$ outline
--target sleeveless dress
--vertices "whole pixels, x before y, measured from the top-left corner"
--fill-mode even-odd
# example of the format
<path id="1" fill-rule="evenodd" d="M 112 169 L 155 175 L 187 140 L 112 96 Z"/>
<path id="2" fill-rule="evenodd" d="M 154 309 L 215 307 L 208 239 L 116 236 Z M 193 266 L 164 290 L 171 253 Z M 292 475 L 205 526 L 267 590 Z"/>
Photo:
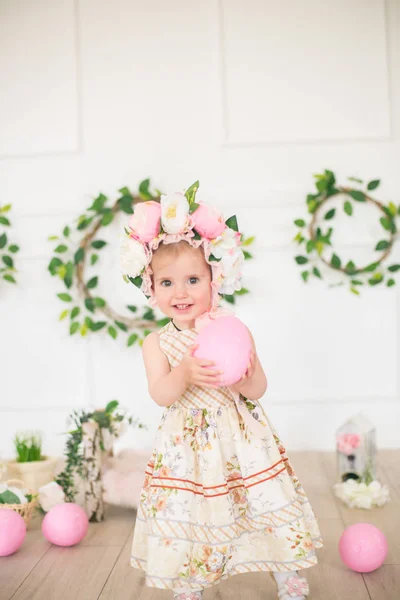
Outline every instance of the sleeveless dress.
<path id="1" fill-rule="evenodd" d="M 314 513 L 281 443 L 258 401 L 250 401 L 238 396 L 225 387 L 210 389 L 190 386 L 180 399 L 164 411 L 156 436 L 154 451 L 147 467 L 136 520 L 130 564 L 146 572 L 146 585 L 157 588 L 195 591 L 209 587 L 234 574 L 258 571 L 289 571 L 305 569 L 317 563 L 315 549 L 322 547 L 322 540 Z M 160 346 L 172 369 L 179 364 L 187 350 L 195 341 L 197 333 L 194 329 L 178 331 L 170 321 L 159 333 Z"/>

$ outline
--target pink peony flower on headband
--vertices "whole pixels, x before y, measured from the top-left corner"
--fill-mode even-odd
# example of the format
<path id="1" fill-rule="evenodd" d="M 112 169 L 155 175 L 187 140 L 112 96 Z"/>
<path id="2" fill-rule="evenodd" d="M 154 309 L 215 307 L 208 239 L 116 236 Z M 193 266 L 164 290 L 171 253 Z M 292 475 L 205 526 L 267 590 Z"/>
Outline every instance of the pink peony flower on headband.
<path id="1" fill-rule="evenodd" d="M 143 243 L 147 243 L 154 239 L 158 235 L 160 230 L 161 210 L 160 203 L 153 201 L 146 202 L 140 203 L 135 206 L 134 213 L 129 220 L 128 225 L 132 232 L 131 237 Z"/>
<path id="2" fill-rule="evenodd" d="M 213 208 L 204 204 L 200 204 L 198 208 L 193 212 L 192 217 L 195 229 L 201 236 L 210 240 L 216 238 L 222 234 L 226 227 L 222 214 Z"/>

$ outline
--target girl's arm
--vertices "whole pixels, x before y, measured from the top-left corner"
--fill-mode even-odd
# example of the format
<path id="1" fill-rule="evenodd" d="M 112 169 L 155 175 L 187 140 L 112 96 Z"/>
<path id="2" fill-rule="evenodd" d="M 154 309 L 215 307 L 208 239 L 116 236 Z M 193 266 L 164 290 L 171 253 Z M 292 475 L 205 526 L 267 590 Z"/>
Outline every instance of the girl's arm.
<path id="1" fill-rule="evenodd" d="M 258 400 L 265 394 L 267 387 L 267 379 L 257 354 L 254 339 L 249 330 L 253 349 L 247 371 L 243 376 L 240 381 L 229 387 L 235 392 L 241 394 L 249 400 Z"/>
<path id="2" fill-rule="evenodd" d="M 149 393 L 154 401 L 159 405 L 164 407 L 168 407 L 175 403 L 186 390 L 189 385 L 196 385 L 202 387 L 217 387 L 220 372 L 210 368 L 214 363 L 213 362 L 195 358 L 191 355 L 197 346 L 192 346 L 177 367 L 171 369 L 168 361 L 166 357 L 159 347 L 159 337 L 157 332 L 153 332 L 145 338 L 142 349 L 148 384 Z"/>

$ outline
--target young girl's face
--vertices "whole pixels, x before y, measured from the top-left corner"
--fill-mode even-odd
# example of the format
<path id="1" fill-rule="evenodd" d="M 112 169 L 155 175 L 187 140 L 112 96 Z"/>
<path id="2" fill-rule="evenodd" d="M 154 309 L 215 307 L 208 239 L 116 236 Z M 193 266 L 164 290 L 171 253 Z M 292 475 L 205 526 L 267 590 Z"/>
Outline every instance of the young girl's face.
<path id="1" fill-rule="evenodd" d="M 209 265 L 205 261 L 203 251 L 199 249 L 194 249 L 188 246 L 172 252 L 164 252 L 154 256 L 152 263 L 154 294 L 160 310 L 167 316 L 173 319 L 176 325 L 183 329 L 193 327 L 195 319 L 211 308 L 211 274 Z"/>

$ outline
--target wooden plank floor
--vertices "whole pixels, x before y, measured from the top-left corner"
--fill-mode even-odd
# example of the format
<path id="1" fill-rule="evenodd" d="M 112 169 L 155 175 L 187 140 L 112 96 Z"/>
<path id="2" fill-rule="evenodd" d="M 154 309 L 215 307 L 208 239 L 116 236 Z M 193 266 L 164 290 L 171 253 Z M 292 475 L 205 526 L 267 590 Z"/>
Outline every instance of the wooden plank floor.
<path id="1" fill-rule="evenodd" d="M 400 450 L 380 452 L 380 479 L 389 485 L 391 492 L 391 502 L 385 507 L 371 511 L 353 510 L 346 508 L 333 496 L 332 485 L 335 481 L 335 456 L 328 453 L 293 453 L 291 457 L 298 474 L 312 503 L 320 524 L 325 546 L 319 553 L 319 565 L 306 571 L 311 589 L 310 600 L 400 600 Z M 40 518 L 35 518 L 20 551 L 11 557 L 0 558 L 0 600 L 7 600 L 166 600 L 172 597 L 172 592 L 145 587 L 143 574 L 128 565 L 134 524 L 134 511 L 109 507 L 106 520 L 103 524 L 92 524 L 84 541 L 74 548 L 59 548 L 46 542 L 40 532 Z M 337 549 L 340 536 L 345 527 L 360 521 L 373 523 L 387 535 L 389 546 L 388 556 L 383 566 L 373 573 L 365 575 L 356 574 L 342 565 Z M 264 600 L 276 598 L 274 585 L 266 573 L 235 576 L 206 591 L 203 600 Z"/>

